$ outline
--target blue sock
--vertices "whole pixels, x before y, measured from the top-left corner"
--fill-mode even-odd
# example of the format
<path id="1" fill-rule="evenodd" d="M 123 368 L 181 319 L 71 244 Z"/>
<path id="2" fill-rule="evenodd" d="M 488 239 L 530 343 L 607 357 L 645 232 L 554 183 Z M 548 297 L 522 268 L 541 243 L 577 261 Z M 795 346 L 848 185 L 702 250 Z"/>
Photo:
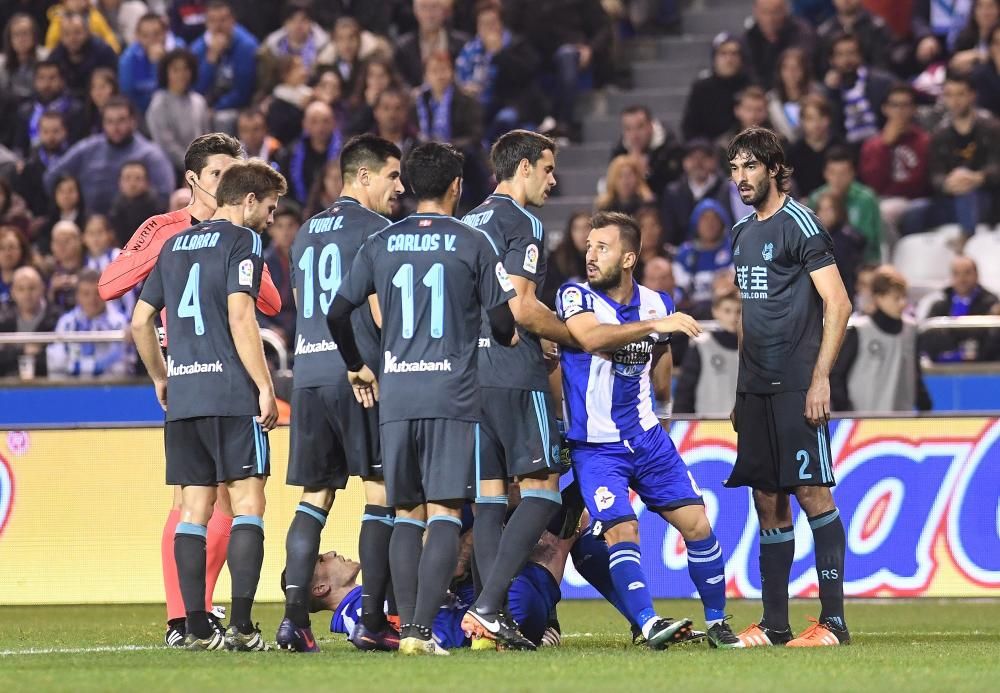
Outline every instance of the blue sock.
<path id="1" fill-rule="evenodd" d="M 580 575 L 592 586 L 628 620 L 632 623 L 629 615 L 617 594 L 609 569 L 609 548 L 604 540 L 588 531 L 578 538 L 571 550 L 574 566 Z"/>
<path id="2" fill-rule="evenodd" d="M 710 626 L 723 620 L 725 616 L 726 594 L 725 565 L 722 550 L 715 535 L 711 533 L 707 538 L 686 543 L 687 549 L 689 574 L 703 602 L 706 622 Z"/>
<path id="3" fill-rule="evenodd" d="M 646 624 L 657 618 L 653 607 L 651 595 L 646 583 L 646 579 L 641 567 L 639 545 L 631 542 L 620 542 L 609 548 L 609 566 L 611 579 L 619 598 L 630 621 L 643 629 L 643 634 L 646 635 Z"/>

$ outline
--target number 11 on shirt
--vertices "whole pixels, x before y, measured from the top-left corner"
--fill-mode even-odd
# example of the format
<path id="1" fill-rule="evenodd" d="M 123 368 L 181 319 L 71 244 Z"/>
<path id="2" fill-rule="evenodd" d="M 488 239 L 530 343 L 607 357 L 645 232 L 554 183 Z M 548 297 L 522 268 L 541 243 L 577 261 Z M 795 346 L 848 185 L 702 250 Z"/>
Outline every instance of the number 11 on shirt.
<path id="1" fill-rule="evenodd" d="M 442 338 L 444 330 L 444 266 L 440 263 L 434 263 L 422 279 L 422 284 L 431 290 L 431 324 L 430 333 L 432 338 Z M 392 280 L 392 285 L 400 289 L 402 301 L 402 336 L 406 339 L 412 338 L 414 334 L 414 269 L 412 264 L 406 263 L 399 267 Z"/>

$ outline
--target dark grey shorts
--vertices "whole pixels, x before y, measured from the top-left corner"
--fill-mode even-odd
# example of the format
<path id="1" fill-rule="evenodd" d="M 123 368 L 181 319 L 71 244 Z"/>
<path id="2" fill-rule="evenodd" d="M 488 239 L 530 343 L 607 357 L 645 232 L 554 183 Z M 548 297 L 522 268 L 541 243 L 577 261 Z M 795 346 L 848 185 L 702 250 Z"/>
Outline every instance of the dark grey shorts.
<path id="1" fill-rule="evenodd" d="M 199 417 L 165 422 L 164 430 L 166 461 L 166 481 L 168 485 L 214 486 L 221 482 L 238 480 L 255 476 L 268 476 L 270 472 L 269 447 L 267 435 L 253 416 L 230 416 L 226 417 Z"/>
<path id="2" fill-rule="evenodd" d="M 485 387 L 481 389 L 482 417 L 479 444 L 479 461 L 477 469 L 477 480 L 512 479 L 516 477 L 550 473 L 559 470 L 559 452 L 560 442 L 554 408 L 548 392 Z"/>
<path id="3" fill-rule="evenodd" d="M 440 419 L 417 419 L 381 423 L 380 432 L 383 466 L 388 503 L 397 507 L 409 507 L 425 503 L 473 498 L 477 422 Z"/>

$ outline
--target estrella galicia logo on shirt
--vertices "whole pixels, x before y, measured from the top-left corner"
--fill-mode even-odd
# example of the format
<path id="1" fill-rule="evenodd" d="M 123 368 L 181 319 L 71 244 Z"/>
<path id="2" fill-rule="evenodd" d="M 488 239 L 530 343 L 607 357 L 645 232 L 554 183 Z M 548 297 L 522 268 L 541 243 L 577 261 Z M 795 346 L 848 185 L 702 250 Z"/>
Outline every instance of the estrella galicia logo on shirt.
<path id="1" fill-rule="evenodd" d="M 640 341 L 631 343 L 619 349 L 613 354 L 612 359 L 615 374 L 631 378 L 635 378 L 641 376 L 651 359 L 654 343 L 652 339 L 648 337 Z"/>
<path id="2" fill-rule="evenodd" d="M 762 253 L 762 258 L 768 262 L 772 261 L 774 252 L 774 245 L 772 242 L 768 242 L 763 246 Z"/>

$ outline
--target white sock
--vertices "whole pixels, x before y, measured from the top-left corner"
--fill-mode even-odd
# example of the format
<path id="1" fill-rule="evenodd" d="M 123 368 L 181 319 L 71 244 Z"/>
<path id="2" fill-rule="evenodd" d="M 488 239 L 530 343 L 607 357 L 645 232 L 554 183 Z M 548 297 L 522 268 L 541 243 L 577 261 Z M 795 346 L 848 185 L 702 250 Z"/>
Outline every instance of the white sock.
<path id="1" fill-rule="evenodd" d="M 650 632 L 655 623 L 660 619 L 657 615 L 645 622 L 641 628 L 643 636 L 648 640 Z"/>
<path id="2" fill-rule="evenodd" d="M 714 620 L 706 621 L 706 627 L 710 629 L 712 627 L 717 624 L 720 624 L 724 622 L 724 619 L 716 619 Z"/>

